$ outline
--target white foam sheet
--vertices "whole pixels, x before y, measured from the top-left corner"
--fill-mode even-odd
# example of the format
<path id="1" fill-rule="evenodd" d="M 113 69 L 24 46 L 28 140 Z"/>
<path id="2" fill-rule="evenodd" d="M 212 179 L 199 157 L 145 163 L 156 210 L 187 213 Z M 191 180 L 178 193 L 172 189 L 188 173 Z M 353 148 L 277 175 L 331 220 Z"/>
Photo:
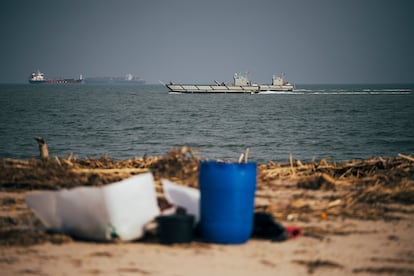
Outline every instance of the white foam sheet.
<path id="1" fill-rule="evenodd" d="M 166 198 L 171 204 L 182 207 L 186 209 L 187 213 L 195 216 L 195 220 L 196 224 L 199 220 L 200 216 L 199 206 L 200 202 L 200 191 L 194 188 L 186 187 L 179 185 L 166 179 L 161 180 L 163 186 L 163 190 Z"/>
<path id="2" fill-rule="evenodd" d="M 151 173 L 146 173 L 101 187 L 80 187 L 68 190 L 63 190 L 52 192 L 33 193 L 25 197 L 25 201 L 35 214 L 49 230 L 61 232 L 78 238 L 90 240 L 103 241 L 111 240 L 117 238 L 126 241 L 134 240 L 143 236 L 144 232 L 144 226 L 160 214 L 160 212 L 157 201 L 153 177 Z"/>

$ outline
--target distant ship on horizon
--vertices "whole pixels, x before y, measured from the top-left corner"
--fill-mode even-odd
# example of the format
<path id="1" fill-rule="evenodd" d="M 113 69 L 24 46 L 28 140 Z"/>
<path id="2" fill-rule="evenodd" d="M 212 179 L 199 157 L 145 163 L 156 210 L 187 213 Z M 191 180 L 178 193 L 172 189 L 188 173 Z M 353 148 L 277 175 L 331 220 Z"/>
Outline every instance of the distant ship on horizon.
<path id="1" fill-rule="evenodd" d="M 143 84 L 147 83 L 141 78 L 137 76 L 135 76 L 131 74 L 127 74 L 124 76 L 119 76 L 115 77 L 111 76 L 97 77 L 89 77 L 84 79 L 86 84 Z"/>
<path id="2" fill-rule="evenodd" d="M 82 74 L 80 75 L 79 79 L 70 78 L 56 79 L 48 79 L 46 78 L 44 73 L 43 73 L 39 70 L 35 71 L 37 72 L 32 72 L 30 76 L 29 77 L 29 83 L 34 84 L 82 84 L 84 80 Z"/>

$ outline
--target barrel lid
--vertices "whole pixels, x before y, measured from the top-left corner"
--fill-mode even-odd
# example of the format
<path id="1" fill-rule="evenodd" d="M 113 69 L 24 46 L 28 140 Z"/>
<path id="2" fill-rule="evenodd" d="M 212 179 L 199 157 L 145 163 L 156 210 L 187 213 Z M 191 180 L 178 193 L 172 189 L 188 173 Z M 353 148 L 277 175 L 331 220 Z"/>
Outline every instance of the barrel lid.
<path id="1" fill-rule="evenodd" d="M 195 216 L 190 214 L 187 214 L 186 209 L 182 208 L 183 207 L 178 207 L 175 214 L 167 215 L 162 215 L 157 217 L 157 221 L 159 222 L 166 221 L 171 221 L 169 222 L 176 221 L 193 221 L 195 220 Z"/>

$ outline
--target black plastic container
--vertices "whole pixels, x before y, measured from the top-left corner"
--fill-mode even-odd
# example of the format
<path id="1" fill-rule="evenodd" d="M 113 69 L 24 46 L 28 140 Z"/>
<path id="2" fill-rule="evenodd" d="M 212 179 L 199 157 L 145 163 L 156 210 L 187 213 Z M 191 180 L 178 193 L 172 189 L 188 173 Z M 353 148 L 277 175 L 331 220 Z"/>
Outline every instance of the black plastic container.
<path id="1" fill-rule="evenodd" d="M 162 244 L 187 243 L 191 243 L 193 239 L 194 223 L 195 219 L 193 215 L 181 214 L 173 214 L 175 215 L 161 216 L 157 217 L 158 231 L 157 229 L 159 241 Z"/>

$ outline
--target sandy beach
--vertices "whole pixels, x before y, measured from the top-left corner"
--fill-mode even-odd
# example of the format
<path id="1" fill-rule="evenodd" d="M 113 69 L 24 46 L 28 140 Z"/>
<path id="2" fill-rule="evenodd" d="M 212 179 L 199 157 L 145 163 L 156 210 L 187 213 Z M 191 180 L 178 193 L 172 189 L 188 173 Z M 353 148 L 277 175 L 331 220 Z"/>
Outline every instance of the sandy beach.
<path id="1" fill-rule="evenodd" d="M 75 160 L 70 157 L 56 158 L 46 165 L 38 160 L 2 160 L 0 172 L 0 267 L 1 275 L 215 275 L 333 275 L 414 275 L 414 269 L 414 167 L 412 157 L 403 155 L 393 158 L 382 158 L 354 161 L 342 164 L 330 163 L 325 160 L 315 163 L 302 164 L 298 159 L 285 164 L 268 163 L 258 165 L 258 182 L 255 202 L 256 210 L 271 213 L 280 224 L 301 227 L 303 235 L 280 243 L 252 237 L 245 245 L 225 245 L 206 243 L 197 238 L 191 244 L 161 245 L 155 235 L 149 234 L 144 238 L 133 242 L 101 243 L 75 240 L 66 235 L 47 233 L 25 204 L 24 198 L 28 193 L 87 185 L 103 185 L 146 170 L 152 171 L 158 183 L 160 178 L 167 178 L 186 186 L 197 187 L 197 169 L 198 159 L 188 148 L 169 152 L 166 156 L 115 162 L 105 157 L 99 160 Z M 157 192 L 161 199 L 163 195 L 158 184 Z"/>
<path id="2" fill-rule="evenodd" d="M 73 241 L 62 244 L 47 243 L 28 247 L 14 246 L 1 246 L 0 267 L 3 275 L 195 275 L 228 275 L 234 273 L 240 275 L 302 275 L 310 274 L 321 275 L 347 275 L 351 274 L 364 275 L 412 275 L 414 271 L 414 243 L 412 238 L 413 228 L 413 219 L 401 222 L 373 222 L 347 221 L 343 223 L 326 223 L 324 227 L 328 229 L 339 226 L 344 233 L 338 235 L 326 234 L 320 237 L 306 236 L 290 241 L 279 243 L 254 239 L 243 245 L 221 245 L 196 242 L 186 245 L 165 246 L 152 242 L 140 242 L 116 244 L 103 244 Z"/>

